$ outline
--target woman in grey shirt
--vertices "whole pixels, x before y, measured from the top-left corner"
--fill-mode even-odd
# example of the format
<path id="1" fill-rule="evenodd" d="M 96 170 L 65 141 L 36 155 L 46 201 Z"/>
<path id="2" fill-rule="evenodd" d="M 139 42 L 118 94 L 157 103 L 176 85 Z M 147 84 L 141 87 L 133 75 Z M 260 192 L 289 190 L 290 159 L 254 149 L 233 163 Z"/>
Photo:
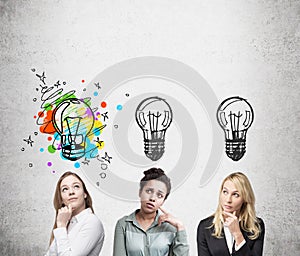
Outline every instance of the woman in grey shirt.
<path id="1" fill-rule="evenodd" d="M 170 179 L 165 175 L 164 171 L 158 168 L 152 168 L 144 172 L 145 176 L 141 179 L 139 192 L 140 202 L 140 208 L 131 214 L 120 219 L 117 223 L 115 228 L 114 241 L 113 256 L 189 256 L 189 247 L 187 243 L 187 237 L 183 223 L 161 208 L 164 202 L 170 193 L 171 187 Z"/>

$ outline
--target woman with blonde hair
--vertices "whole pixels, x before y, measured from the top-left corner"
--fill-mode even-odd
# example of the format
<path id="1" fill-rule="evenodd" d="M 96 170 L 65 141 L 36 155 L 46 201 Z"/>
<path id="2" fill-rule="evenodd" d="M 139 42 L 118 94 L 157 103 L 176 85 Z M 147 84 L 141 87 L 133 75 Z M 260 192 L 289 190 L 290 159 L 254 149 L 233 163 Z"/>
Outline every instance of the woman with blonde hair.
<path id="1" fill-rule="evenodd" d="M 236 172 L 227 176 L 222 182 L 219 193 L 219 203 L 216 212 L 211 216 L 200 221 L 197 232 L 197 240 L 198 256 L 227 256 L 231 255 L 240 256 L 262 256 L 265 230 L 263 220 L 256 216 L 255 207 L 255 198 L 253 190 L 249 181 L 246 175 L 240 172 Z"/>
<path id="2" fill-rule="evenodd" d="M 68 171 L 61 176 L 57 183 L 53 202 L 56 213 L 55 221 L 50 240 L 50 246 L 46 256 L 54 256 L 58 255 L 73 256 L 99 256 L 104 240 L 104 231 L 102 223 L 94 213 L 92 205 L 92 199 L 82 179 L 77 174 Z"/>

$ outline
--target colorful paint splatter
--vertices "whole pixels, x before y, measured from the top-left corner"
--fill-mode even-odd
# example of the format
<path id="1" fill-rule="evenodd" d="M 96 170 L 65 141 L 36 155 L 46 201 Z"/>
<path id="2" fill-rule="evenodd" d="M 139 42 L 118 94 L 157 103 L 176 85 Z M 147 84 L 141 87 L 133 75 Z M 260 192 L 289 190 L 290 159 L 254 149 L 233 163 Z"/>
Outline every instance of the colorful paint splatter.
<path id="1" fill-rule="evenodd" d="M 41 74 L 36 74 L 42 84 L 37 90 L 41 92 L 41 110 L 33 117 L 36 119 L 36 123 L 40 126 L 40 133 L 49 134 L 48 139 L 50 143 L 47 147 L 49 153 L 55 153 L 60 152 L 60 158 L 75 161 L 83 157 L 86 159 L 95 158 L 98 154 L 98 150 L 101 150 L 105 144 L 99 137 L 102 131 L 105 127 L 100 119 L 101 116 L 94 113 L 98 109 L 92 110 L 90 98 L 78 98 L 74 89 L 64 94 L 63 88 L 58 88 L 63 85 L 59 81 L 59 80 L 52 86 L 47 87 L 45 71 Z"/>

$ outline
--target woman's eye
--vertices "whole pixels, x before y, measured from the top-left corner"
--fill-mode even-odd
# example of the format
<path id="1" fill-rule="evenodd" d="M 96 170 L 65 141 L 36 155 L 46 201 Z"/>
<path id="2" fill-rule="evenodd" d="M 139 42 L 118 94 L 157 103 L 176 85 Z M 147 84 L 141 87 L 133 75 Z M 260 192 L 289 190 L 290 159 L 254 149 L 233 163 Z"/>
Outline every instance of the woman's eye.
<path id="1" fill-rule="evenodd" d="M 225 194 L 225 195 L 229 193 L 225 190 L 223 190 L 223 194 Z"/>
<path id="2" fill-rule="evenodd" d="M 67 191 L 67 188 L 62 188 L 62 191 L 63 193 Z"/>
<path id="3" fill-rule="evenodd" d="M 239 197 L 239 194 L 238 193 L 234 193 L 235 198 L 236 197 Z"/>
<path id="4" fill-rule="evenodd" d="M 74 185 L 74 189 L 79 189 L 81 187 L 78 185 Z"/>
<path id="5" fill-rule="evenodd" d="M 163 198 L 163 195 L 162 194 L 158 194 L 158 198 Z"/>
<path id="6" fill-rule="evenodd" d="M 152 189 L 146 189 L 146 193 L 150 194 L 151 192 L 152 194 Z"/>

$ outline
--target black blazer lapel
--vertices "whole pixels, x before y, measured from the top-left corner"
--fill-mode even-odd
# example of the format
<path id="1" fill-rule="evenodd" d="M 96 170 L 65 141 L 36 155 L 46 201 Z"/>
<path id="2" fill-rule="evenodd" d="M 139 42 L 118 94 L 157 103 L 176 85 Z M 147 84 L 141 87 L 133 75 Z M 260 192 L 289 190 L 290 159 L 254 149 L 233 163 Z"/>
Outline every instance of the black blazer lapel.
<path id="1" fill-rule="evenodd" d="M 224 233 L 224 231 L 222 231 L 222 238 L 217 238 L 212 236 L 212 234 L 213 230 L 210 230 L 210 234 L 211 240 L 210 238 L 210 243 L 208 246 L 211 250 L 212 251 L 212 255 L 217 256 L 230 256 L 230 253 L 227 244 L 226 239 Z"/>

